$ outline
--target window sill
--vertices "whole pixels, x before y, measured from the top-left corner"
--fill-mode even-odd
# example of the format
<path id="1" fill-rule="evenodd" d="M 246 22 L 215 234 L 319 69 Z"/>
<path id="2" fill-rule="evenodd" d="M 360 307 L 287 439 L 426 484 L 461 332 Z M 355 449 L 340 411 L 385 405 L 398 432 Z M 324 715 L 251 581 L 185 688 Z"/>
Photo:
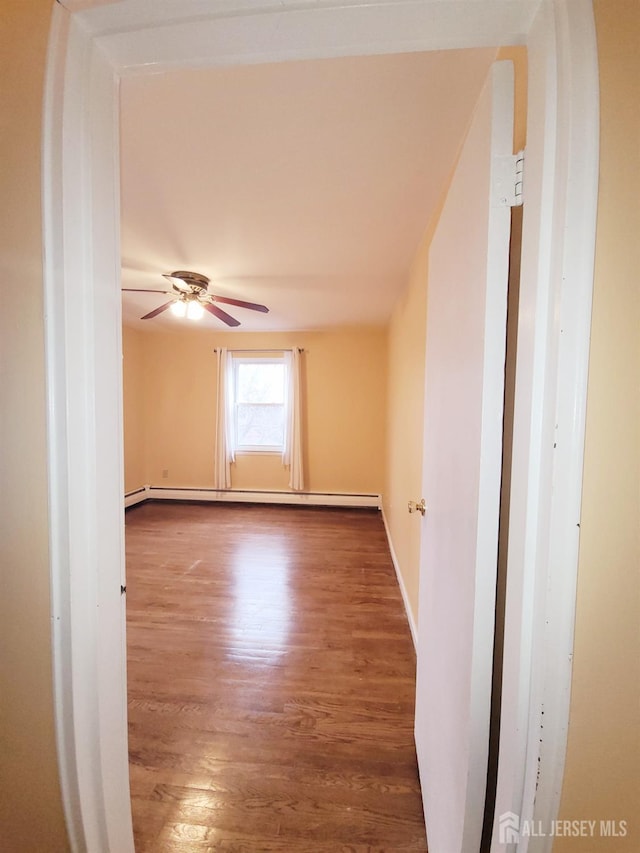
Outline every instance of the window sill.
<path id="1" fill-rule="evenodd" d="M 263 456 L 267 455 L 272 456 L 282 456 L 284 451 L 281 449 L 256 449 L 238 449 L 234 452 L 236 456 Z"/>

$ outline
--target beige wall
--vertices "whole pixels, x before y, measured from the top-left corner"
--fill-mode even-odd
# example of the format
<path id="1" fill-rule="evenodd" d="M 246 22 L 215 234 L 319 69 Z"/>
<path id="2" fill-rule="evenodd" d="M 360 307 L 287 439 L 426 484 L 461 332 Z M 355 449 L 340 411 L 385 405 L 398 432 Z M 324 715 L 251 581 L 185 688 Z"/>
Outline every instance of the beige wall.
<path id="1" fill-rule="evenodd" d="M 417 626 L 419 565 L 421 530 L 420 517 L 407 512 L 407 501 L 421 499 L 424 420 L 424 398 L 426 330 L 429 249 L 440 211 L 428 226 L 416 253 L 405 290 L 395 307 L 389 327 L 388 347 L 389 359 L 389 383 L 387 421 L 386 470 L 383 506 L 395 555 L 405 588 L 414 621 Z M 497 58 L 514 61 L 515 91 L 514 152 L 524 148 L 526 137 L 527 61 L 526 48 L 514 47 L 497 50 Z"/>
<path id="2" fill-rule="evenodd" d="M 553 851 L 612 851 L 640 851 L 640 603 L 640 286 L 640 4 L 635 0 L 597 0 L 595 7 L 601 84 L 601 154 L 592 335 L 591 345 L 574 662 L 568 749 L 560 818 L 629 820 L 629 835 L 622 839 L 557 840 Z"/>
<path id="3" fill-rule="evenodd" d="M 127 438 L 125 482 L 133 484 L 143 471 L 145 482 L 155 486 L 213 487 L 216 386 L 215 346 L 252 349 L 303 346 L 305 490 L 315 491 L 381 493 L 383 485 L 386 394 L 386 334 L 383 328 L 355 328 L 295 333 L 220 333 L 191 328 L 186 331 L 125 332 L 125 427 L 136 423 L 140 397 L 129 393 L 135 388 L 141 389 L 144 411 L 144 463 L 134 457 L 134 438 Z M 232 488 L 251 489 L 288 489 L 288 476 L 278 457 L 240 456 L 232 469 Z"/>
<path id="4" fill-rule="evenodd" d="M 0 193 L 3 215 L 0 231 L 0 280 L 3 294 L 0 316 L 0 503 L 0 562 L 2 582 L 0 600 L 0 848 L 7 853 L 57 853 L 68 849 L 57 776 L 52 699 L 46 461 L 42 283 L 41 174 L 40 154 L 43 77 L 51 0 L 2 0 L 0 36 L 0 149 Z"/>
<path id="5" fill-rule="evenodd" d="M 144 335 L 139 331 L 129 327 L 123 327 L 123 391 L 125 494 L 146 485 L 145 400 L 146 385 L 144 367 Z"/>

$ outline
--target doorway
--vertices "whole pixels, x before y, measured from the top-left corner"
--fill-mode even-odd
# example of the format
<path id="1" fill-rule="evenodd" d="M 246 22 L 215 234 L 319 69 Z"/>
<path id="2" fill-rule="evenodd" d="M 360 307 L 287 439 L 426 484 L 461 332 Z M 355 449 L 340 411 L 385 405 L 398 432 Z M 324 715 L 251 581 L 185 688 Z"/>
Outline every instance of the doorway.
<path id="1" fill-rule="evenodd" d="M 500 19 L 492 3 L 468 3 L 457 21 L 432 19 L 438 4 L 395 3 L 392 16 L 385 7 L 356 2 L 333 8 L 266 11 L 256 1 L 243 16 L 208 15 L 206 10 L 166 8 L 164 20 L 148 19 L 148 4 L 133 1 L 72 12 L 55 7 L 48 84 L 45 149 L 45 215 L 49 437 L 51 481 L 52 574 L 56 612 L 53 622 L 58 732 L 62 784 L 72 845 L 77 849 L 132 850 L 127 775 L 123 615 L 122 456 L 119 365 L 120 358 L 117 187 L 117 78 L 144 66 L 219 61 L 253 62 L 257 58 L 474 46 L 528 42 L 534 97 L 530 102 L 530 184 L 535 202 L 524 228 L 523 300 L 532 321 L 521 336 L 520 396 L 516 420 L 518 498 L 512 552 L 521 549 L 519 587 L 511 592 L 513 622 L 530 606 L 526 629 L 506 666 L 511 674 L 533 669 L 542 678 L 546 641 L 537 634 L 550 603 L 533 590 L 542 587 L 551 554 L 562 554 L 569 580 L 555 606 L 573 612 L 572 580 L 577 566 L 576 509 L 579 505 L 592 261 L 595 215 L 597 160 L 597 77 L 590 4 L 518 4 L 519 21 Z M 517 725 L 509 727 L 502 751 L 506 779 L 497 803 L 532 809 L 538 755 L 526 746 L 538 741 L 538 731 L 522 722 L 535 714 L 541 697 L 523 692 L 519 677 L 510 678 L 507 692 Z M 562 766 L 565 699 L 560 698 L 558 736 L 549 733 L 549 770 L 539 783 L 536 808 L 553 815 L 558 802 L 553 780 Z M 545 440 L 559 419 L 569 435 L 556 455 Z M 570 619 L 558 621 L 561 646 L 571 645 Z M 570 680 L 570 667 L 552 674 L 552 689 Z M 594 108 L 570 111 L 573 98 Z M 164 35 L 172 24 L 174 39 L 158 38 L 158 25 Z M 550 483 L 555 473 L 556 492 L 551 503 Z"/>

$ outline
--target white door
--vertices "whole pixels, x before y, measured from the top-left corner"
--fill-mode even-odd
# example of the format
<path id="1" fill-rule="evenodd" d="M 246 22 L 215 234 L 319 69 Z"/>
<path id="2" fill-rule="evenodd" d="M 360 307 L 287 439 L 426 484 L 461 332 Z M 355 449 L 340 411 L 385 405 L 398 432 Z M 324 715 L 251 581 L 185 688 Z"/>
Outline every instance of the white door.
<path id="1" fill-rule="evenodd" d="M 513 72 L 511 62 L 496 62 L 492 68 L 473 117 L 430 250 L 428 288 L 423 487 L 427 508 L 422 530 L 415 735 L 430 853 L 478 853 L 482 831 L 489 736 L 501 459 L 507 284 L 511 210 L 500 188 L 500 178 L 512 152 L 513 114 Z"/>

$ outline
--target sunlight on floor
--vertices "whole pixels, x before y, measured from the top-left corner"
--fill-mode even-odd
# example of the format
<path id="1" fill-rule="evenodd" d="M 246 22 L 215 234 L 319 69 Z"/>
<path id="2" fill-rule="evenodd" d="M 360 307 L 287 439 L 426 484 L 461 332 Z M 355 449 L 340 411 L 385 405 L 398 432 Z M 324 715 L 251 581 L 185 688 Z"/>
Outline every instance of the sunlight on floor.
<path id="1" fill-rule="evenodd" d="M 266 535 L 263 531 L 258 537 L 247 536 L 236 545 L 232 567 L 234 574 L 232 635 L 235 643 L 229 650 L 229 657 L 258 665 L 271 665 L 285 655 L 289 631 L 292 603 L 289 586 L 289 554 L 280 532 Z"/>

